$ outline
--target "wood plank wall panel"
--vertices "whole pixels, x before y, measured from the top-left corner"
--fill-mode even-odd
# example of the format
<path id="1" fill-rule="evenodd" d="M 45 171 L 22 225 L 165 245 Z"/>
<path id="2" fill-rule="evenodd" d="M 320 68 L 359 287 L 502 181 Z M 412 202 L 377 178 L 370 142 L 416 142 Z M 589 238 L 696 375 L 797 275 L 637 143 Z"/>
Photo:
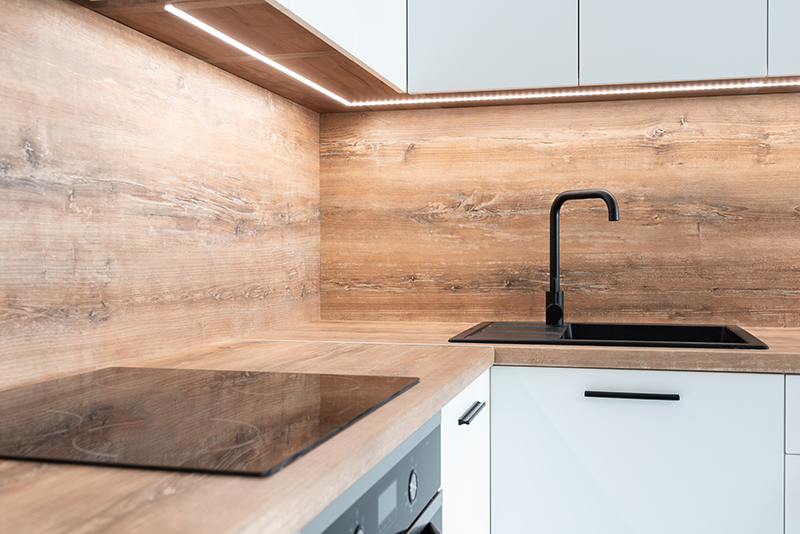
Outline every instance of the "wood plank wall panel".
<path id="1" fill-rule="evenodd" d="M 602 187 L 614 192 L 620 204 L 620 222 L 608 222 L 604 203 L 598 199 L 566 202 L 561 213 L 561 265 L 567 320 L 598 321 L 723 323 L 800 327 L 800 94 L 738 96 L 323 115 L 321 122 L 321 314 L 323 319 L 457 321 L 508 320 L 544 320 L 544 300 L 549 278 L 549 204 L 563 190 Z"/>
<path id="2" fill-rule="evenodd" d="M 13 0 L 0 3 L 0 206 L 0 290 L 1 388 L 115 364 L 276 327 L 284 327 L 319 318 L 319 115 L 75 4 L 58 0 Z"/>

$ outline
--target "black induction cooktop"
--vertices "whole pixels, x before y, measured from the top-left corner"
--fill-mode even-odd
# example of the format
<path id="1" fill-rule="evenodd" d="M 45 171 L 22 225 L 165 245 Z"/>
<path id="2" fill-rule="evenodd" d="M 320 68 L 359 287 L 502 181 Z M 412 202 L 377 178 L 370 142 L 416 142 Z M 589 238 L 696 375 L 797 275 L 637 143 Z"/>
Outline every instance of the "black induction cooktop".
<path id="1" fill-rule="evenodd" d="M 48 461 L 260 476 L 270 475 L 367 414 L 418 383 L 418 378 L 402 377 L 114 367 L 0 392 L 0 458 Z"/>

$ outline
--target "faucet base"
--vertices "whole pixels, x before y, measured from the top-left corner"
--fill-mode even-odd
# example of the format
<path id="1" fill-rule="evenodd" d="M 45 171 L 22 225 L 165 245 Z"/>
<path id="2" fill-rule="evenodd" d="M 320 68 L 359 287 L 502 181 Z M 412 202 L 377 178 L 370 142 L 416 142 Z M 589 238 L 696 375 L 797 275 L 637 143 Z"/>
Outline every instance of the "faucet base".
<path id="1" fill-rule="evenodd" d="M 564 314 L 563 301 L 563 291 L 548 291 L 546 294 L 546 324 L 552 326 L 559 326 L 563 325 Z"/>

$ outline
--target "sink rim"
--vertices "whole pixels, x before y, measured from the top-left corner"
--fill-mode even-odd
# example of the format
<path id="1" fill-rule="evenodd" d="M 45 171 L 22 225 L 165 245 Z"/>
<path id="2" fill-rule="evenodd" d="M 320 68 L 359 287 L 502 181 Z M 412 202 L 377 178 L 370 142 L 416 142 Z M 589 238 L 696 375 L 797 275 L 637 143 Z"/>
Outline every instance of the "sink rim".
<path id="1" fill-rule="evenodd" d="M 769 350 L 768 345 L 738 325 L 701 325 L 678 323 L 616 323 L 602 322 L 598 323 L 582 322 L 569 323 L 559 326 L 550 326 L 540 322 L 510 321 L 491 321 L 480 323 L 452 337 L 449 342 L 457 343 L 512 344 L 536 345 L 585 346 L 602 346 L 648 348 L 680 348 Z M 573 325 L 606 326 L 614 328 L 628 328 L 723 329 L 740 338 L 742 342 L 722 341 L 654 340 L 632 339 L 572 339 L 564 337 L 565 333 Z M 495 335 L 485 330 L 494 324 L 509 329 L 503 334 Z"/>

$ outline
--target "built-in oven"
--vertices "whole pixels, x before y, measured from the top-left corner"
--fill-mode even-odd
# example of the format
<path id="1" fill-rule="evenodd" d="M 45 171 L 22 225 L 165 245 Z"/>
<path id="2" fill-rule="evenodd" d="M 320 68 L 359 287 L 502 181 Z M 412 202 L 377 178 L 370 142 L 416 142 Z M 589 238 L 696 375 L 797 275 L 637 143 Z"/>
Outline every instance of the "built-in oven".
<path id="1" fill-rule="evenodd" d="M 437 416 L 426 424 L 355 484 L 313 521 L 301 530 L 301 534 L 439 534 L 442 529 L 442 506 L 444 498 L 441 488 L 441 476 L 440 453 L 441 448 L 440 417 Z"/>

